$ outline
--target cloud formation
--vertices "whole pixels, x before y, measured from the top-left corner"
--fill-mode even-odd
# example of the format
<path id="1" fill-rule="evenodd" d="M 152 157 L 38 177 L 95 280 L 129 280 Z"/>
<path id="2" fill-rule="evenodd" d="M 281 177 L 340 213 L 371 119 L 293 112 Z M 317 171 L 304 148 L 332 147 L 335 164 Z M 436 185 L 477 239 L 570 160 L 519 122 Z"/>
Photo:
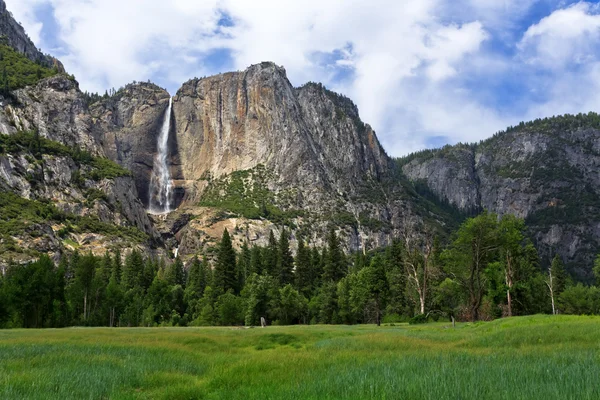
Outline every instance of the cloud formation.
<path id="1" fill-rule="evenodd" d="M 123 85 L 133 80 L 152 80 L 174 92 L 186 79 L 232 70 L 241 70 L 252 64 L 268 60 L 284 65 L 293 84 L 300 85 L 307 81 L 320 81 L 332 89 L 343 92 L 358 104 L 363 119 L 375 128 L 389 154 L 400 155 L 435 144 L 477 141 L 521 120 L 566 112 L 585 112 L 598 109 L 600 67 L 597 56 L 600 45 L 600 13 L 597 5 L 586 2 L 568 4 L 561 0 L 307 0 L 300 2 L 273 0 L 66 0 L 6 0 L 8 7 L 23 24 L 36 42 L 58 53 L 69 71 L 75 74 L 84 89 L 98 91 Z M 51 33 L 43 28 L 50 25 L 56 27 Z"/>

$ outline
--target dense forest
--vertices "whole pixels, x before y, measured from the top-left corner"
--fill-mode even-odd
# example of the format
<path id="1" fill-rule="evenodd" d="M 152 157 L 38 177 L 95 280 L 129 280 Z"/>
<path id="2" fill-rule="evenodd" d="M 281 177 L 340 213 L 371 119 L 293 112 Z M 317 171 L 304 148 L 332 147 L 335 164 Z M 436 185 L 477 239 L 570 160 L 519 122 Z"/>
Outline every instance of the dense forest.
<path id="1" fill-rule="evenodd" d="M 283 228 L 278 238 L 272 232 L 267 247 L 243 245 L 238 252 L 233 247 L 229 233 L 225 230 L 219 244 L 200 259 L 195 257 L 185 266 L 180 258 L 173 260 L 145 258 L 136 250 L 123 257 L 119 251 L 99 257 L 76 252 L 62 258 L 57 266 L 47 255 L 28 265 L 10 265 L 0 277 L 0 327 L 59 327 L 76 325 L 97 326 L 149 326 L 258 325 L 262 316 L 271 324 L 348 324 L 410 321 L 415 324 L 433 319 L 486 320 L 507 316 L 540 313 L 596 314 L 600 312 L 600 288 L 573 283 L 566 273 L 559 257 L 555 257 L 550 266 L 540 266 L 535 247 L 523 236 L 524 222 L 512 216 L 501 217 L 485 212 L 464 222 L 444 247 L 432 235 L 415 234 L 410 223 L 394 243 L 386 248 L 366 254 L 345 255 L 340 240 L 333 229 L 328 233 L 326 248 L 309 247 L 300 237 L 295 258 L 290 249 L 290 233 Z M 600 257 L 593 270 L 600 277 Z"/>

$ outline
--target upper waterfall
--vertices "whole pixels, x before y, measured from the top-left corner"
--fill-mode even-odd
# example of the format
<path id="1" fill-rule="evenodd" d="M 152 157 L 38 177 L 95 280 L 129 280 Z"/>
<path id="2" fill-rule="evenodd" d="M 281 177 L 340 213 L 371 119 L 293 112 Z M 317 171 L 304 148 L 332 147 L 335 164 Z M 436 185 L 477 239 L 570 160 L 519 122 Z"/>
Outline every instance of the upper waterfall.
<path id="1" fill-rule="evenodd" d="M 170 171 L 168 163 L 168 144 L 171 121 L 172 107 L 172 98 L 170 98 L 168 107 L 165 113 L 163 124 L 158 138 L 157 151 L 154 160 L 149 190 L 149 212 L 156 214 L 167 213 L 171 211 L 172 191 L 172 183 Z"/>

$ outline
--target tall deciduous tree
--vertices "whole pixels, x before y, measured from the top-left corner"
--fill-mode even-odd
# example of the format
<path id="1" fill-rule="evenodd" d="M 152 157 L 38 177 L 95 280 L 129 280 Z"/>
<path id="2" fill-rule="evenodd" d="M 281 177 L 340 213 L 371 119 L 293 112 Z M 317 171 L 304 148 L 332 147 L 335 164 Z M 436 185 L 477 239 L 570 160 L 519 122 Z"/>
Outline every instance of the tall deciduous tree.
<path id="1" fill-rule="evenodd" d="M 547 287 L 548 287 L 551 300 L 552 310 L 552 314 L 557 314 L 559 311 L 557 300 L 562 292 L 565 290 L 567 283 L 567 275 L 561 257 L 556 254 L 551 263 L 548 273 L 546 283 Z"/>
<path id="2" fill-rule="evenodd" d="M 468 295 L 468 310 L 470 319 L 474 321 L 478 320 L 481 306 L 485 291 L 486 283 L 484 272 L 490 262 L 494 261 L 498 249 L 497 230 L 498 224 L 496 214 L 485 212 L 474 218 L 470 218 L 462 224 L 457 233 L 456 238 L 445 253 L 446 267 L 446 272 L 464 287 Z"/>
<path id="3" fill-rule="evenodd" d="M 407 283 L 418 296 L 419 308 L 420 314 L 425 314 L 431 276 L 434 272 L 435 267 L 434 262 L 434 239 L 432 234 L 425 229 L 420 229 L 417 225 L 415 219 L 405 219 L 401 233 L 402 237 L 402 248 L 403 252 L 401 258 L 405 268 L 407 279 Z"/>

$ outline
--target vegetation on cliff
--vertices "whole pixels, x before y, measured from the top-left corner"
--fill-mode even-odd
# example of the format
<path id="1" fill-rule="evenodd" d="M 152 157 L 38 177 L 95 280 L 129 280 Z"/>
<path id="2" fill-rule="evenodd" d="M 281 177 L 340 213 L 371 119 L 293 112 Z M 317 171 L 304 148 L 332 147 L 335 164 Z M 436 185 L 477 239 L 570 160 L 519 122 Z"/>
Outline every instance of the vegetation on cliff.
<path id="1" fill-rule="evenodd" d="M 44 155 L 61 156 L 66 156 L 71 158 L 76 164 L 90 167 L 89 171 L 85 177 L 98 181 L 104 179 L 114 179 L 120 177 L 127 177 L 132 176 L 131 172 L 118 164 L 104 157 L 100 157 L 94 156 L 88 152 L 75 147 L 68 147 L 58 142 L 41 137 L 37 131 L 21 131 L 11 135 L 6 135 L 0 134 L 0 155 L 5 154 L 17 155 L 18 154 L 31 154 L 36 160 L 41 160 Z"/>
<path id="2" fill-rule="evenodd" d="M 36 63 L 28 58 L 24 55 L 18 52 L 8 45 L 5 38 L 0 37 L 0 93 L 7 96 L 11 91 L 36 84 L 40 80 L 57 74 L 59 72 L 55 69 L 51 69 Z"/>
<path id="3" fill-rule="evenodd" d="M 219 208 L 249 219 L 267 219 L 276 223 L 290 223 L 291 219 L 302 215 L 303 211 L 291 209 L 284 211 L 276 205 L 285 202 L 289 202 L 290 193 L 284 193 L 276 194 L 268 188 L 267 184 L 272 177 L 264 166 L 260 165 L 251 170 L 236 171 L 224 177 L 217 179 L 211 179 L 207 176 L 208 186 L 204 192 L 200 202 L 200 206 Z"/>

